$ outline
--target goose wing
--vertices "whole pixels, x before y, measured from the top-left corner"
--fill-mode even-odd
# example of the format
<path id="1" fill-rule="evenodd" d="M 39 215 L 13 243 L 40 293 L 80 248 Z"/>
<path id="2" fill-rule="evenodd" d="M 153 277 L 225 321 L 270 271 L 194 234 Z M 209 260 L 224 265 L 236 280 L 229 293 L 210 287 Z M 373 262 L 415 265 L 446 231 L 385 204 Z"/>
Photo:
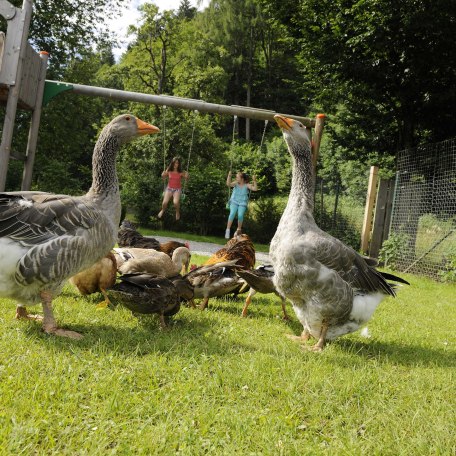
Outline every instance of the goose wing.
<path id="1" fill-rule="evenodd" d="M 326 267 L 337 272 L 342 279 L 350 285 L 353 289 L 362 290 L 366 292 L 373 292 L 380 291 L 391 296 L 395 296 L 394 289 L 385 279 L 380 272 L 373 267 L 370 259 L 365 259 L 350 247 L 347 246 L 337 239 L 330 236 L 325 233 L 325 236 L 320 236 L 314 245 L 314 254 L 316 260 Z"/>
<path id="2" fill-rule="evenodd" d="M 0 193 L 0 237 L 7 237 L 26 246 L 32 246 L 43 243 L 67 234 L 75 234 L 81 229 L 87 230 L 95 224 L 100 216 L 100 212 L 91 204 L 82 197 L 75 197 L 36 192 L 13 192 L 9 193 Z"/>

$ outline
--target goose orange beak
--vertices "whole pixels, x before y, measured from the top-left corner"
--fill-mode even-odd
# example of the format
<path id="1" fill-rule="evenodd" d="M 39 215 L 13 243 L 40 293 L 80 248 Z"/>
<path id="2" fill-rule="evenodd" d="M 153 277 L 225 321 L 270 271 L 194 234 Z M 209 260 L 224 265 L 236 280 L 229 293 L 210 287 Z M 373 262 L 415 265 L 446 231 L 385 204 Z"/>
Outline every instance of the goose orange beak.
<path id="1" fill-rule="evenodd" d="M 160 132 L 160 129 L 153 125 L 147 123 L 137 118 L 136 121 L 137 121 L 138 135 L 142 136 L 143 135 L 158 133 Z"/>
<path id="2" fill-rule="evenodd" d="M 289 130 L 291 129 L 294 122 L 296 121 L 292 120 L 294 119 L 288 118 L 279 114 L 275 114 L 277 115 L 274 115 L 274 119 L 275 119 L 278 125 L 281 129 Z"/>

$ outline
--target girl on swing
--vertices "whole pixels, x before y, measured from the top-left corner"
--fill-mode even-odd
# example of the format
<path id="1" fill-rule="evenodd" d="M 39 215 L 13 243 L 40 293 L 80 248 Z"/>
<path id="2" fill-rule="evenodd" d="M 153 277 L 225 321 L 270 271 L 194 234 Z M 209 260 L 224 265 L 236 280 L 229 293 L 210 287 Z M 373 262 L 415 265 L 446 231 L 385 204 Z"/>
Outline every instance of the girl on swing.
<path id="1" fill-rule="evenodd" d="M 180 198 L 182 190 L 182 178 L 188 179 L 190 174 L 186 171 L 182 171 L 181 162 L 180 157 L 174 157 L 167 168 L 167 169 L 162 172 L 162 177 L 164 181 L 168 176 L 168 183 L 164 192 L 164 196 L 162 204 L 162 208 L 158 214 L 158 218 L 161 219 L 172 197 L 175 208 L 175 218 L 177 222 L 180 218 Z"/>
<path id="2" fill-rule="evenodd" d="M 230 212 L 225 233 L 225 239 L 230 239 L 230 229 L 237 213 L 238 225 L 235 235 L 241 234 L 244 215 L 247 209 L 249 195 L 249 191 L 257 191 L 258 189 L 255 175 L 252 179 L 252 184 L 249 183 L 249 178 L 247 174 L 243 172 L 237 172 L 235 181 L 231 181 L 232 172 L 229 171 L 226 182 L 226 186 L 233 188 L 233 192 L 229 201 L 230 208 Z"/>

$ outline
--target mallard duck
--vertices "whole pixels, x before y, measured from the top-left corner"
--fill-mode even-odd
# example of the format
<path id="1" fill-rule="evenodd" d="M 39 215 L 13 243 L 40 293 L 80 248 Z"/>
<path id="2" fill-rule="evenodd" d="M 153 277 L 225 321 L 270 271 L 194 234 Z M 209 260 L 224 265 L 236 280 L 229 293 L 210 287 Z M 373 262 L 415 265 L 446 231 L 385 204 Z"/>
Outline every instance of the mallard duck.
<path id="1" fill-rule="evenodd" d="M 96 143 L 93 154 L 93 177 L 91 189 L 83 196 L 58 195 L 40 192 L 13 192 L 0 194 L 0 250 L 2 254 L 0 261 L 0 296 L 15 299 L 18 303 L 16 317 L 42 319 L 38 316 L 28 315 L 25 306 L 32 306 L 41 302 L 43 309 L 43 329 L 46 333 L 73 338 L 81 338 L 81 334 L 58 327 L 52 312 L 52 300 L 60 293 L 65 282 L 72 276 L 89 267 L 109 252 L 117 240 L 117 234 L 121 211 L 120 196 L 115 164 L 117 152 L 123 144 L 139 136 L 159 132 L 158 128 L 146 123 L 130 114 L 124 114 L 113 119 L 102 131 Z"/>
<path id="2" fill-rule="evenodd" d="M 388 279 L 395 282 L 408 283 L 401 278 L 375 270 L 374 262 L 361 256 L 351 248 L 345 245 L 339 240 L 321 230 L 316 224 L 313 217 L 313 205 L 314 177 L 311 152 L 311 143 L 305 127 L 298 121 L 279 115 L 274 116 L 283 133 L 292 161 L 292 183 L 287 205 L 271 243 L 270 256 L 275 270 L 274 283 L 278 292 L 290 299 L 297 316 L 304 328 L 301 336 L 291 336 L 296 340 L 305 343 L 311 336 L 318 340 L 311 350 L 322 351 L 326 341 L 357 330 L 369 320 L 380 302 L 387 296 L 395 296 L 395 285 L 387 282 Z"/>
<path id="3" fill-rule="evenodd" d="M 250 288 L 249 293 L 246 299 L 242 312 L 243 317 L 247 317 L 247 310 L 253 296 L 257 293 L 267 294 L 272 293 L 276 294 L 281 300 L 284 321 L 289 319 L 286 310 L 286 298 L 277 291 L 273 283 L 274 271 L 272 265 L 262 265 L 253 270 L 239 269 L 241 270 L 236 269 L 236 274 L 243 279 Z"/>
<path id="4" fill-rule="evenodd" d="M 235 273 L 235 267 L 237 260 L 232 260 L 213 265 L 203 266 L 194 269 L 183 277 L 188 279 L 194 288 L 194 298 L 203 299 L 199 309 L 203 310 L 206 308 L 211 297 L 219 297 L 231 293 L 240 287 L 243 283 L 242 279 Z"/>
<path id="5" fill-rule="evenodd" d="M 163 328 L 167 326 L 165 318 L 176 314 L 180 308 L 180 303 L 177 289 L 171 280 L 166 278 L 146 273 L 135 273 L 131 274 L 126 274 L 119 277 L 120 281 L 107 291 L 114 304 L 120 304 L 128 308 L 135 314 L 151 314 L 155 313 L 159 314 L 161 327 Z"/>
<path id="6" fill-rule="evenodd" d="M 166 277 L 171 277 L 184 271 L 188 271 L 189 264 L 191 257 L 190 251 L 185 247 L 179 247 L 173 251 L 172 260 L 165 252 L 160 252 L 150 249 L 128 248 L 114 248 L 114 254 L 115 254 L 119 272 L 123 274 L 137 272 L 145 272 Z"/>
<path id="7" fill-rule="evenodd" d="M 167 278 L 173 283 L 177 290 L 180 300 L 186 302 L 191 302 L 194 297 L 194 287 L 187 278 L 181 276 L 180 274 Z"/>
<path id="8" fill-rule="evenodd" d="M 117 266 L 115 257 L 111 251 L 109 253 L 86 270 L 82 271 L 70 278 L 70 282 L 75 286 L 82 295 L 92 294 L 97 292 L 101 292 L 105 298 L 104 302 L 98 304 L 98 307 L 107 307 L 109 304 L 109 299 L 106 293 L 106 289 L 111 287 L 116 283 L 117 273 Z"/>

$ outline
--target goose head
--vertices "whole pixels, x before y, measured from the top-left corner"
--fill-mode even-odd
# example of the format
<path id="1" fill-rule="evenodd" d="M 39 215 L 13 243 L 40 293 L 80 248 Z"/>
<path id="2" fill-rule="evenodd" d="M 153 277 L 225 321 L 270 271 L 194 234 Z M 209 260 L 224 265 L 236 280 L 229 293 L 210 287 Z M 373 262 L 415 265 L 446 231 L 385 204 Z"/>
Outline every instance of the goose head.
<path id="1" fill-rule="evenodd" d="M 128 142 L 136 137 L 145 135 L 158 133 L 160 132 L 159 128 L 145 122 L 131 114 L 122 114 L 113 119 L 108 126 L 111 135 L 116 136 L 121 144 Z"/>
<path id="2" fill-rule="evenodd" d="M 274 117 L 278 125 L 281 129 L 289 150 L 290 154 L 296 158 L 300 158 L 304 155 L 311 155 L 311 142 L 309 133 L 307 129 L 300 121 L 285 117 L 277 113 Z"/>

